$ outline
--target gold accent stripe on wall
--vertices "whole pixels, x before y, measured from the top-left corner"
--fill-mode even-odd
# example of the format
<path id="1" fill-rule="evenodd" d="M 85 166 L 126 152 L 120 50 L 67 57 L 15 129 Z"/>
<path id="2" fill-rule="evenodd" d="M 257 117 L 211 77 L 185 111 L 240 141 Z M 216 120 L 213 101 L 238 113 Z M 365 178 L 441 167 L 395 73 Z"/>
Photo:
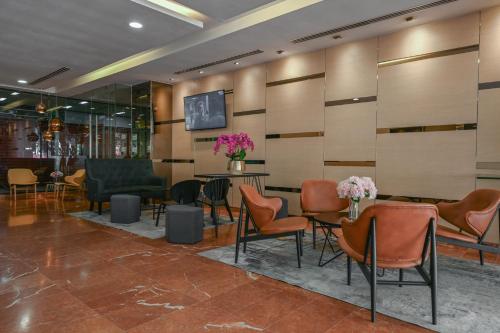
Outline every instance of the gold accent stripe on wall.
<path id="1" fill-rule="evenodd" d="M 320 78 L 324 78 L 325 76 L 325 72 L 321 72 L 323 73 L 319 73 L 305 76 L 288 79 L 276 81 L 274 81 L 266 83 L 266 87 L 270 87 L 280 85 L 292 83 L 297 82 L 314 79 Z"/>
<path id="2" fill-rule="evenodd" d="M 479 83 L 478 88 L 479 90 L 494 89 L 500 88 L 500 81 L 492 81 L 494 82 L 489 82 Z"/>
<path id="3" fill-rule="evenodd" d="M 160 162 L 167 163 L 194 163 L 194 159 L 164 159 Z"/>
<path id="4" fill-rule="evenodd" d="M 351 104 L 361 103 L 377 101 L 377 96 L 369 96 L 365 97 L 354 97 L 354 98 L 338 100 L 324 102 L 326 107 L 332 106 L 335 106 Z"/>
<path id="5" fill-rule="evenodd" d="M 496 170 L 500 170 L 500 162 L 477 162 L 476 164 L 476 168 L 479 169 L 487 169 Z"/>
<path id="6" fill-rule="evenodd" d="M 419 126 L 409 127 L 387 128 L 377 128 L 377 134 L 401 133 L 424 132 L 448 131 L 469 130 L 477 130 L 477 123 L 469 123 L 467 124 L 455 124 L 441 125 Z"/>
<path id="7" fill-rule="evenodd" d="M 155 126 L 160 125 L 168 124 L 179 123 L 185 122 L 185 119 L 176 119 L 172 120 L 168 120 L 160 121 L 154 123 Z"/>
<path id="8" fill-rule="evenodd" d="M 324 166 L 345 166 L 364 167 L 375 167 L 376 165 L 376 161 L 324 161 Z"/>
<path id="9" fill-rule="evenodd" d="M 428 203 L 435 204 L 441 202 L 457 202 L 457 200 L 453 200 L 438 198 L 415 197 L 407 196 L 397 196 L 391 195 L 377 194 L 376 200 L 388 200 L 392 201 L 409 202 L 424 203 Z"/>
<path id="10" fill-rule="evenodd" d="M 195 138 L 194 142 L 213 142 L 217 141 L 217 137 L 209 137 L 205 138 Z"/>
<path id="11" fill-rule="evenodd" d="M 301 191 L 301 189 L 300 188 L 284 187 L 266 186 L 265 185 L 265 190 L 272 191 L 285 192 L 296 193 L 300 193 Z"/>
<path id="12" fill-rule="evenodd" d="M 383 67 L 396 65 L 411 62 L 418 61 L 426 59 L 441 57 L 458 54 L 472 52 L 479 50 L 479 44 L 474 44 L 474 45 L 439 51 L 424 54 L 402 58 L 385 61 L 378 63 L 378 67 Z"/>
<path id="13" fill-rule="evenodd" d="M 233 113 L 233 117 L 244 116 L 260 114 L 264 114 L 266 113 L 266 109 L 258 109 L 256 110 L 250 110 L 246 111 L 236 112 Z"/>
<path id="14" fill-rule="evenodd" d="M 291 138 L 295 138 L 316 137 L 322 137 L 324 136 L 324 132 L 320 131 L 321 132 L 308 132 L 292 133 L 272 134 L 268 134 L 266 135 L 266 139 L 270 139 Z"/>

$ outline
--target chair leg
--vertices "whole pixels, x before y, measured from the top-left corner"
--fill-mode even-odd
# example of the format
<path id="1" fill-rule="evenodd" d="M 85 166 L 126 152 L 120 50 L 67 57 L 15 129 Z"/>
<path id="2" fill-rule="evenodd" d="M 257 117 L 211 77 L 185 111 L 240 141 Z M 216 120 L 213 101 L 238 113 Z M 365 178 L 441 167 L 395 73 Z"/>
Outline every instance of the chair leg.
<path id="1" fill-rule="evenodd" d="M 436 246 L 435 227 L 435 223 L 436 222 L 432 221 L 433 225 L 431 235 L 430 271 L 431 277 L 431 290 L 432 312 L 432 321 L 435 326 L 437 323 L 437 251 Z"/>
<path id="2" fill-rule="evenodd" d="M 229 204 L 226 197 L 225 199 L 224 197 L 225 206 L 231 221 L 232 222 L 234 222 L 234 220 Z"/>
<path id="3" fill-rule="evenodd" d="M 165 209 L 165 205 L 164 204 L 160 204 L 158 210 L 156 214 L 156 222 L 155 226 L 158 227 L 159 223 L 160 215 L 162 209 Z"/>
<path id="4" fill-rule="evenodd" d="M 402 282 L 404 277 L 403 269 L 399 269 L 399 281 Z M 399 287 L 401 287 L 404 285 L 400 284 L 399 283 Z"/>
<path id="5" fill-rule="evenodd" d="M 94 200 L 90 201 L 89 211 L 93 211 L 94 209 L 94 201 L 92 201 Z"/>
<path id="6" fill-rule="evenodd" d="M 299 230 L 299 234 L 300 250 L 300 255 L 303 256 L 303 239 L 302 234 L 303 230 L 301 230 L 300 232 Z"/>
<path id="7" fill-rule="evenodd" d="M 301 258 L 300 251 L 300 233 L 301 232 L 297 231 L 295 236 L 296 238 L 296 246 L 297 254 L 298 268 L 301 268 L 301 261 L 300 256 Z"/>
<path id="8" fill-rule="evenodd" d="M 482 250 L 479 250 L 479 254 L 480 262 L 481 265 L 484 265 L 484 255 Z"/>
<path id="9" fill-rule="evenodd" d="M 218 218 L 216 206 L 214 206 L 216 205 L 212 206 L 214 211 L 214 216 L 215 232 L 216 238 L 218 238 Z"/>
<path id="10" fill-rule="evenodd" d="M 349 256 L 347 256 L 347 285 L 351 286 L 351 282 L 352 266 L 352 258 Z"/>
<path id="11" fill-rule="evenodd" d="M 371 233 L 371 273 L 370 283 L 371 289 L 371 321 L 375 323 L 376 317 L 376 313 L 377 279 L 377 265 L 376 242 L 376 232 L 375 221 L 372 220 L 370 233 Z"/>
<path id="12" fill-rule="evenodd" d="M 246 253 L 247 245 L 247 239 L 249 231 L 249 219 L 250 217 L 248 212 L 247 210 L 245 219 L 244 234 L 244 241 L 243 252 Z"/>
<path id="13" fill-rule="evenodd" d="M 235 257 L 235 265 L 238 261 L 238 258 L 240 245 L 241 231 L 241 227 L 243 220 L 243 202 L 240 207 L 238 221 L 236 236 L 236 240 Z"/>
<path id="14" fill-rule="evenodd" d="M 313 217 L 312 219 L 313 239 L 313 249 L 317 248 L 316 247 L 316 221 Z"/>
<path id="15" fill-rule="evenodd" d="M 101 215 L 102 215 L 102 201 L 99 201 L 98 204 L 98 214 Z"/>

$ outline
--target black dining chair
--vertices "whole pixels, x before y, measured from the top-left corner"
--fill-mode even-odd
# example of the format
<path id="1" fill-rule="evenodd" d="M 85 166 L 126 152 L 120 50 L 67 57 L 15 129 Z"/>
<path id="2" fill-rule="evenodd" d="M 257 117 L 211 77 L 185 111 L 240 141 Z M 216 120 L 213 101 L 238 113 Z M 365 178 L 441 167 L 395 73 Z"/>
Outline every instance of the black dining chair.
<path id="1" fill-rule="evenodd" d="M 171 200 L 175 201 L 177 204 L 184 205 L 189 205 L 193 204 L 197 207 L 198 199 L 200 194 L 201 184 L 201 180 L 187 180 L 176 183 L 171 189 L 170 194 Z M 161 213 L 165 213 L 167 202 L 162 202 L 160 205 L 156 214 L 156 227 L 159 223 L 159 218 Z"/>
<path id="2" fill-rule="evenodd" d="M 231 221 L 234 222 L 233 216 L 228 202 L 227 197 L 230 185 L 230 180 L 227 178 L 218 178 L 210 180 L 206 183 L 203 189 L 203 195 L 200 201 L 202 205 L 205 204 L 209 205 L 211 209 L 211 215 L 215 228 L 216 238 L 218 235 L 218 225 L 217 206 L 225 206 Z"/>

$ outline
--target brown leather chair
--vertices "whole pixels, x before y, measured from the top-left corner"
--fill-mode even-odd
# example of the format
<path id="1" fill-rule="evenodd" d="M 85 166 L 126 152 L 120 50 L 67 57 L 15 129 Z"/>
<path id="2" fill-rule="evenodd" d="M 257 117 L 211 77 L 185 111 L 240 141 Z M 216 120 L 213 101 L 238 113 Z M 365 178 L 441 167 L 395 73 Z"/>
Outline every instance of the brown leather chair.
<path id="1" fill-rule="evenodd" d="M 62 198 L 64 201 L 67 186 L 68 187 L 77 188 L 75 189 L 81 190 L 83 186 L 85 179 L 85 169 L 78 169 L 73 175 L 67 176 L 64 177 L 64 182 L 63 189 Z"/>
<path id="2" fill-rule="evenodd" d="M 431 287 L 432 311 L 432 323 L 437 324 L 436 306 L 437 256 L 436 252 L 435 229 L 438 213 L 436 206 L 428 204 L 392 204 L 386 203 L 373 205 L 365 209 L 358 219 L 352 222 L 344 218 L 341 223 L 343 227 L 334 231 L 340 246 L 348 256 L 347 265 L 347 284 L 351 284 L 351 260 L 355 260 L 371 286 L 371 319 L 375 322 L 376 312 L 376 289 L 378 284 L 407 285 L 422 285 Z M 377 268 L 388 269 L 399 269 L 399 280 L 377 280 Z M 415 268 L 425 281 L 404 281 L 403 269 Z M 430 273 L 424 269 L 424 263 L 430 255 Z"/>
<path id="3" fill-rule="evenodd" d="M 238 260 L 239 249 L 241 241 L 246 242 L 286 236 L 295 236 L 296 240 L 298 267 L 301 267 L 300 257 L 303 252 L 301 235 L 307 226 L 307 219 L 303 217 L 290 217 L 279 219 L 275 219 L 277 212 L 281 209 L 282 202 L 280 198 L 266 198 L 260 195 L 256 189 L 249 185 L 244 184 L 239 186 L 242 198 L 246 211 L 245 222 L 245 235 L 241 237 L 243 217 L 243 206 L 241 206 L 237 229 L 236 240 L 235 264 Z M 248 225 L 250 220 L 255 228 L 251 231 L 252 235 L 249 234 Z M 244 252 L 247 249 L 245 245 Z"/>
<path id="4" fill-rule="evenodd" d="M 483 251 L 500 253 L 499 248 L 483 244 L 484 237 L 494 221 L 497 211 L 500 211 L 500 191 L 489 189 L 480 189 L 470 193 L 461 201 L 453 203 L 438 203 L 437 206 L 441 217 L 460 230 L 456 230 L 442 226 L 438 226 L 437 231 L 438 241 L 445 242 L 460 246 L 479 250 L 480 260 L 482 266 L 484 263 Z"/>
<path id="5" fill-rule="evenodd" d="M 36 191 L 37 182 L 38 178 L 30 169 L 20 168 L 12 168 L 14 169 L 9 169 L 7 174 L 10 192 L 10 196 L 13 197 L 15 202 L 17 199 L 17 191 L 19 187 L 24 187 L 27 195 L 28 191 L 28 188 L 32 186 L 33 188 L 35 199 L 37 198 Z"/>
<path id="6" fill-rule="evenodd" d="M 313 216 L 327 212 L 337 212 L 346 209 L 349 205 L 349 199 L 339 199 L 337 191 L 337 182 L 330 180 L 310 180 L 306 180 L 302 183 L 300 198 L 301 206 L 303 213 L 302 215 L 306 217 L 312 222 L 313 230 L 313 249 L 316 245 L 316 229 L 320 227 L 316 225 L 316 221 Z"/>

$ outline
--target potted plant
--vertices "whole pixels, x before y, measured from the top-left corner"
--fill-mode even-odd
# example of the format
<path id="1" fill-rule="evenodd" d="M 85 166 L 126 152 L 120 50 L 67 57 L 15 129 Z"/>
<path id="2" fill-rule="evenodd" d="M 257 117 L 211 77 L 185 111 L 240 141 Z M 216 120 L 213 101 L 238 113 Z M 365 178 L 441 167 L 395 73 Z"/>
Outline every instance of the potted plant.
<path id="1" fill-rule="evenodd" d="M 254 145 L 253 141 L 249 138 L 248 134 L 243 132 L 238 134 L 232 134 L 228 135 L 224 134 L 220 135 L 216 140 L 216 142 L 213 147 L 214 154 L 217 154 L 219 151 L 221 146 L 226 146 L 226 151 L 225 156 L 229 158 L 227 170 L 231 173 L 236 174 L 242 174 L 245 170 L 245 163 L 246 151 L 249 149 L 254 150 Z"/>
<path id="2" fill-rule="evenodd" d="M 342 181 L 338 184 L 337 191 L 340 198 L 349 198 L 349 218 L 353 220 L 358 218 L 359 214 L 359 202 L 364 198 L 375 199 L 377 194 L 377 190 L 374 183 L 370 177 L 362 177 L 352 176 Z"/>

